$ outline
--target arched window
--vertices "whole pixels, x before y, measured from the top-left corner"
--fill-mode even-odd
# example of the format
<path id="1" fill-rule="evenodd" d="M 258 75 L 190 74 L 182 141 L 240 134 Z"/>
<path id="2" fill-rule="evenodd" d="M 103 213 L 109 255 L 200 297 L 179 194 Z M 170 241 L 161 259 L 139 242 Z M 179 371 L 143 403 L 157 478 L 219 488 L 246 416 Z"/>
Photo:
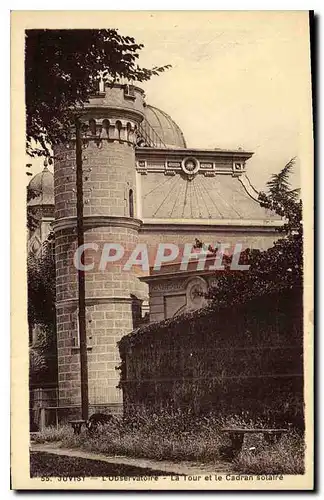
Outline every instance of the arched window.
<path id="1" fill-rule="evenodd" d="M 122 125 L 121 121 L 117 120 L 116 123 L 116 128 L 118 132 L 118 140 L 121 140 L 121 133 Z"/>
<path id="2" fill-rule="evenodd" d="M 131 124 L 128 122 L 126 127 L 127 141 L 130 142 L 131 136 L 131 132 L 132 132 L 131 128 Z"/>
<path id="3" fill-rule="evenodd" d="M 132 219 L 134 216 L 134 206 L 133 191 L 131 188 L 129 191 L 129 215 Z"/>
<path id="4" fill-rule="evenodd" d="M 108 119 L 104 119 L 102 122 L 102 131 L 101 136 L 105 138 L 109 138 L 109 129 L 110 123 Z"/>
<path id="5" fill-rule="evenodd" d="M 133 328 L 136 328 L 140 326 L 142 322 L 142 301 L 135 296 L 136 295 L 131 294 L 131 298 L 132 300 L 131 304 L 132 310 L 132 314 Z"/>
<path id="6" fill-rule="evenodd" d="M 96 121 L 94 119 L 90 119 L 89 122 L 89 127 L 91 135 L 96 135 Z"/>

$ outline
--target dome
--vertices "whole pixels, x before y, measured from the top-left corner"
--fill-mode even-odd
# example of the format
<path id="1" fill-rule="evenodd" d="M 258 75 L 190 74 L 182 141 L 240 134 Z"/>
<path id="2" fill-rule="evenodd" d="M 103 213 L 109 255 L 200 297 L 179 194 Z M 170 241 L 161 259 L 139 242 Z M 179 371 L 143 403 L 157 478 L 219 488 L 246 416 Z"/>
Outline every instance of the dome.
<path id="1" fill-rule="evenodd" d="M 31 180 L 28 185 L 28 191 L 35 193 L 36 196 L 29 200 L 28 206 L 54 205 L 54 177 L 52 172 L 45 166 L 42 172 L 35 175 Z"/>
<path id="2" fill-rule="evenodd" d="M 167 113 L 153 106 L 147 105 L 145 108 L 145 117 L 146 119 L 142 125 L 145 128 L 150 128 L 154 130 L 155 141 L 153 142 L 157 143 L 156 147 L 181 148 L 186 148 L 186 144 L 183 133 L 180 128 Z M 150 135 L 149 130 L 145 131 Z"/>

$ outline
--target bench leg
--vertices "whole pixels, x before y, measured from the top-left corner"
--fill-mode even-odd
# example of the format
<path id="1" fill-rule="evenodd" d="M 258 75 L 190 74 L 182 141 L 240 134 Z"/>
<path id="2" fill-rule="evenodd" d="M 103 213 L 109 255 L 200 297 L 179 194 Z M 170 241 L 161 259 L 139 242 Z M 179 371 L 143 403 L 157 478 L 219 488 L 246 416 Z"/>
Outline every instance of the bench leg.
<path id="1" fill-rule="evenodd" d="M 237 454 L 241 451 L 243 443 L 244 438 L 244 434 L 242 433 L 234 434 L 234 433 L 230 436 L 231 440 L 231 444 L 233 452 L 233 453 Z"/>
<path id="2" fill-rule="evenodd" d="M 73 425 L 74 433 L 75 434 L 80 434 L 81 430 L 82 424 L 75 424 Z"/>
<path id="3" fill-rule="evenodd" d="M 264 434 L 264 439 L 267 443 L 272 445 L 278 442 L 281 438 L 282 434 L 281 433 L 277 433 L 275 434 Z"/>

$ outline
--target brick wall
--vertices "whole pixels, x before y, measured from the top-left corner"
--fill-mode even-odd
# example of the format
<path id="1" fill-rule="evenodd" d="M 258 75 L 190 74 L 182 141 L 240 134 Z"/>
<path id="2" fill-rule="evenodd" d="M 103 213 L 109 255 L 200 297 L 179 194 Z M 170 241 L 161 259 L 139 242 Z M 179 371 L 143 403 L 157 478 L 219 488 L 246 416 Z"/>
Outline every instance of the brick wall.
<path id="1" fill-rule="evenodd" d="M 135 99 L 125 101 L 123 88 L 118 86 L 113 89 L 106 89 L 106 95 L 95 98 L 85 106 L 84 114 L 81 119 L 87 128 L 83 139 L 83 182 L 85 242 L 98 245 L 98 250 L 89 249 L 84 252 L 84 264 L 94 263 L 93 269 L 85 271 L 86 295 L 86 321 L 88 356 L 89 404 L 121 404 L 121 394 L 117 388 L 119 377 L 116 367 L 120 362 L 116 342 L 133 328 L 131 293 L 136 294 L 136 278 L 132 272 L 125 272 L 122 268 L 126 258 L 136 245 L 140 223 L 133 218 L 136 214 L 136 205 L 134 215 L 130 218 L 129 190 L 133 190 L 133 199 L 136 204 L 134 136 L 126 130 L 133 131 L 142 118 L 143 100 L 141 92 L 136 92 Z M 58 358 L 59 400 L 60 406 L 80 404 L 80 357 L 78 332 L 77 273 L 73 260 L 77 245 L 76 220 L 76 186 L 75 143 L 72 139 L 69 143 L 55 147 L 54 189 L 55 193 L 55 231 Z M 103 247 L 105 243 L 120 243 L 125 249 L 125 259 L 117 264 L 111 263 L 103 270 L 98 269 Z M 90 126 L 90 120 L 95 120 L 95 132 Z M 116 105 L 125 107 L 116 111 Z M 110 125 L 104 130 L 105 121 Z"/>
<path id="2" fill-rule="evenodd" d="M 95 141 L 91 140 L 83 151 L 84 189 L 84 215 L 100 215 L 129 216 L 129 190 L 132 189 L 135 193 L 135 164 L 133 147 L 127 143 L 112 143 L 104 140 L 100 149 Z M 60 219 L 66 217 L 76 216 L 76 187 L 75 154 L 73 142 L 68 149 L 61 146 L 56 147 L 55 156 L 60 159 L 59 166 L 54 172 L 55 200 L 55 218 Z M 136 212 L 136 200 L 134 196 L 135 214 Z"/>
<path id="3" fill-rule="evenodd" d="M 129 272 L 123 271 L 121 263 L 108 265 L 105 271 L 100 271 L 98 267 L 101 250 L 101 246 L 97 253 L 89 251 L 85 261 L 93 260 L 95 267 L 93 271 L 85 272 L 87 305 L 86 314 L 86 322 L 88 342 L 89 395 L 91 401 L 97 403 L 116 402 L 117 397 L 116 386 L 118 382 L 118 374 L 115 369 L 118 364 L 118 353 L 116 349 L 116 343 L 122 335 L 132 330 L 132 307 L 130 293 L 136 289 L 135 277 Z M 80 398 L 79 384 L 80 380 L 79 349 L 74 347 L 78 345 L 77 322 L 77 272 L 73 264 L 73 254 L 76 247 L 76 240 L 74 235 L 66 235 L 67 231 L 62 231 L 57 234 L 58 246 L 56 255 L 57 269 L 57 322 L 60 404 L 77 403 Z M 85 242 L 114 242 L 122 239 L 126 240 L 126 247 L 136 241 L 136 230 L 126 228 L 106 227 L 88 229 L 85 235 Z"/>

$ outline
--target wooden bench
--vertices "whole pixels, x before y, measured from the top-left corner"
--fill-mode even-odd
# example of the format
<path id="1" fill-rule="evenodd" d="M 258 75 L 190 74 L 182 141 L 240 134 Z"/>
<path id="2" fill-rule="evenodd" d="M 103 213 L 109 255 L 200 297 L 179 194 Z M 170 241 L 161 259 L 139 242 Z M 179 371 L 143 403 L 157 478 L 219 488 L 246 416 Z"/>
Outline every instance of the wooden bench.
<path id="1" fill-rule="evenodd" d="M 82 426 L 82 425 L 86 423 L 86 420 L 85 420 L 79 419 L 81 420 L 75 420 L 69 421 L 69 424 L 71 424 L 73 428 L 74 432 L 74 434 L 80 434 Z"/>
<path id="2" fill-rule="evenodd" d="M 228 434 L 231 440 L 231 445 L 233 452 L 238 453 L 241 451 L 244 439 L 244 434 L 263 434 L 265 441 L 269 444 L 273 444 L 278 441 L 279 441 L 282 435 L 283 434 L 288 432 L 288 429 L 268 429 L 256 428 L 252 429 L 234 428 L 223 428 L 221 432 Z"/>

